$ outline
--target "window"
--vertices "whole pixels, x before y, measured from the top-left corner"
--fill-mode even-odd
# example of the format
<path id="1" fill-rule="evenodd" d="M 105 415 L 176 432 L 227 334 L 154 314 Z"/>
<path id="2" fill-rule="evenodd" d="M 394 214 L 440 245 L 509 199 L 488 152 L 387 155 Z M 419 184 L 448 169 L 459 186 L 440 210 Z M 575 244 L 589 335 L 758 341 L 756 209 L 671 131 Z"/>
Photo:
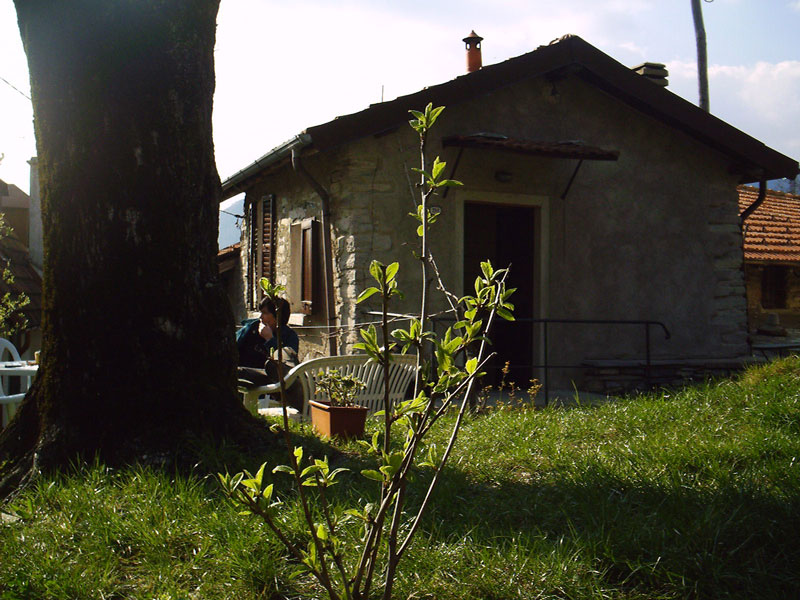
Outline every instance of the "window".
<path id="1" fill-rule="evenodd" d="M 291 273 L 288 292 L 293 311 L 298 311 L 309 315 L 319 311 L 324 303 L 323 292 L 321 246 L 321 229 L 320 222 L 314 218 L 309 218 L 291 226 L 291 236 L 290 240 L 291 250 Z"/>
<path id="2" fill-rule="evenodd" d="M 266 277 L 273 281 L 275 266 L 274 262 L 275 240 L 275 195 L 265 195 L 258 201 L 251 202 L 249 208 L 248 221 L 250 225 L 249 238 L 250 257 L 248 275 L 249 280 L 248 285 L 250 293 L 249 302 L 251 309 L 256 309 L 261 297 L 259 282 L 262 277 Z"/>
<path id="3" fill-rule="evenodd" d="M 787 295 L 788 267 L 773 265 L 768 265 L 763 268 L 761 283 L 761 306 L 765 309 L 782 309 L 787 307 Z"/>

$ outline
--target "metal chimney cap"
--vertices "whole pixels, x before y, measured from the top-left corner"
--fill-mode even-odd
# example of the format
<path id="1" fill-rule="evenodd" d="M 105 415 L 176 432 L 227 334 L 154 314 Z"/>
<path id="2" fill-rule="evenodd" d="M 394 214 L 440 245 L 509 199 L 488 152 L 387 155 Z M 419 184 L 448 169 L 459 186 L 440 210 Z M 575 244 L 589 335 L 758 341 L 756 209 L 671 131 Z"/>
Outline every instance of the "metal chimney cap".
<path id="1" fill-rule="evenodd" d="M 483 40 L 484 38 L 478 35 L 473 29 L 470 34 L 462 40 L 466 43 L 473 42 L 479 42 Z"/>

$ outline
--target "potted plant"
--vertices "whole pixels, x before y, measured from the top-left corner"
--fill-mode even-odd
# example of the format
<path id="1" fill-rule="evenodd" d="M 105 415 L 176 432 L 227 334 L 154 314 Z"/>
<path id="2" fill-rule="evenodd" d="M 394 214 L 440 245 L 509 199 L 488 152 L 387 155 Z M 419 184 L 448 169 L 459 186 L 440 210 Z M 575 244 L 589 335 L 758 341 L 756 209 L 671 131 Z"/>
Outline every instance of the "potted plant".
<path id="1" fill-rule="evenodd" d="M 338 369 L 332 369 L 326 372 L 321 370 L 315 379 L 316 383 L 315 395 L 325 397 L 325 400 L 309 400 L 312 424 L 320 435 L 330 437 L 338 436 L 347 437 L 358 437 L 363 436 L 368 408 L 356 404 L 354 399 L 358 392 L 366 386 L 363 382 L 354 376 L 341 374 Z"/>

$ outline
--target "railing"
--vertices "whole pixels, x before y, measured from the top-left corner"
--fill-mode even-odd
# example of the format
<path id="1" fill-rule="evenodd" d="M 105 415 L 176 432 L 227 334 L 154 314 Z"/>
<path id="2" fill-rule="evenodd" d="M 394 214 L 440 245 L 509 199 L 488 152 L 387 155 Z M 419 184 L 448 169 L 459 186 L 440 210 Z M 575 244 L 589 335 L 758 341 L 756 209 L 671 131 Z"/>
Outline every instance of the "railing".
<path id="1" fill-rule="evenodd" d="M 515 317 L 514 323 L 534 323 L 543 325 L 542 336 L 542 364 L 525 365 L 521 366 L 544 370 L 544 380 L 543 384 L 545 399 L 545 405 L 549 405 L 549 370 L 554 369 L 560 369 L 579 368 L 584 366 L 584 361 L 575 364 L 553 365 L 549 364 L 548 351 L 548 324 L 612 325 L 639 326 L 643 327 L 643 333 L 645 349 L 645 379 L 649 386 L 651 375 L 651 336 L 650 327 L 659 326 L 664 332 L 664 339 L 670 339 L 671 335 L 665 324 L 661 321 L 649 320 L 621 320 L 599 319 L 568 319 L 546 318 L 521 318 Z M 437 316 L 431 318 L 435 330 L 437 324 L 447 322 L 455 322 L 455 318 L 450 316 Z M 413 315 L 406 315 L 393 313 L 388 316 L 397 319 L 413 318 Z M 376 311 L 370 311 L 368 314 L 377 316 L 381 314 Z"/>
<path id="2" fill-rule="evenodd" d="M 649 320 L 608 320 L 586 319 L 524 319 L 515 320 L 526 322 L 539 323 L 543 324 L 543 365 L 531 365 L 531 368 L 542 368 L 545 372 L 544 382 L 545 398 L 545 405 L 549 404 L 549 369 L 558 368 L 572 368 L 581 367 L 583 363 L 568 365 L 548 365 L 548 324 L 552 323 L 567 324 L 621 325 L 635 325 L 644 327 L 645 350 L 645 379 L 649 386 L 651 373 L 651 349 L 650 326 L 660 326 L 665 335 L 665 339 L 670 339 L 671 335 L 664 322 Z"/>
<path id="3" fill-rule="evenodd" d="M 670 339 L 671 335 L 665 324 L 661 321 L 647 320 L 620 320 L 598 319 L 566 319 L 544 318 L 515 318 L 514 323 L 534 323 L 543 325 L 542 334 L 542 364 L 522 365 L 521 366 L 544 370 L 544 380 L 543 384 L 545 400 L 545 406 L 549 404 L 550 387 L 549 382 L 549 373 L 551 369 L 563 369 L 578 368 L 584 366 L 584 362 L 573 364 L 549 364 L 548 351 L 548 324 L 614 325 L 642 326 L 644 331 L 645 355 L 645 379 L 649 386 L 651 374 L 651 342 L 650 327 L 659 326 L 663 331 L 666 339 Z M 455 321 L 454 317 L 444 316 L 432 318 L 435 323 L 450 321 Z"/>

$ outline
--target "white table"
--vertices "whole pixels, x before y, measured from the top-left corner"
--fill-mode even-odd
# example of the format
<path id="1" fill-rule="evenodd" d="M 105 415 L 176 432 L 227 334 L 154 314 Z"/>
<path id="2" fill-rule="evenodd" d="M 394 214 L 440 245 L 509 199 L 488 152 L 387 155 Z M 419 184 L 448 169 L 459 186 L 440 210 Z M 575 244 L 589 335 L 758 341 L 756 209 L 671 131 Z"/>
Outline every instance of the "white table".
<path id="1" fill-rule="evenodd" d="M 25 393 L 30 386 L 31 380 L 37 373 L 39 366 L 38 364 L 30 364 L 25 361 L 9 361 L 7 362 L 0 362 L 0 426 L 5 427 L 13 416 L 16 410 L 16 406 L 21 402 L 25 395 Z M 20 393 L 8 394 L 8 388 L 11 377 L 19 377 L 21 382 L 20 388 Z"/>

